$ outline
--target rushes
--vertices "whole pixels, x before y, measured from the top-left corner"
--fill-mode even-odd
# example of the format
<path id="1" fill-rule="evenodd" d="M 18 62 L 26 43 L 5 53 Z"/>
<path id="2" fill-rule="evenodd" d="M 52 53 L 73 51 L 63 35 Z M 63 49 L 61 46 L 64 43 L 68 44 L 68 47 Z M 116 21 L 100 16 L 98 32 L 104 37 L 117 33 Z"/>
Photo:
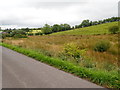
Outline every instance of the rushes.
<path id="1" fill-rule="evenodd" d="M 117 35 L 88 35 L 80 36 L 82 35 L 77 36 L 69 35 L 65 35 L 63 36 L 33 36 L 26 39 L 4 39 L 3 42 L 10 44 L 19 46 L 25 48 L 35 50 L 38 52 L 40 52 L 47 56 L 58 58 L 60 58 L 62 60 L 66 60 L 72 62 L 72 63 L 76 63 L 80 65 L 89 64 L 87 65 L 84 66 L 90 66 L 88 65 L 93 63 L 97 63 L 96 67 L 95 67 L 96 69 L 103 68 L 103 64 L 101 63 L 107 62 L 112 65 L 117 67 L 118 59 L 118 39 Z M 97 52 L 93 50 L 93 46 L 98 42 L 102 40 L 111 42 L 111 46 L 108 51 L 102 52 Z M 84 60 L 87 60 L 82 63 L 83 61 L 80 61 L 84 58 Z M 93 59 L 89 61 L 88 59 Z M 85 52 L 84 54 L 82 53 Z M 86 56 L 88 57 L 87 59 Z M 73 50 L 70 50 L 71 49 Z"/>

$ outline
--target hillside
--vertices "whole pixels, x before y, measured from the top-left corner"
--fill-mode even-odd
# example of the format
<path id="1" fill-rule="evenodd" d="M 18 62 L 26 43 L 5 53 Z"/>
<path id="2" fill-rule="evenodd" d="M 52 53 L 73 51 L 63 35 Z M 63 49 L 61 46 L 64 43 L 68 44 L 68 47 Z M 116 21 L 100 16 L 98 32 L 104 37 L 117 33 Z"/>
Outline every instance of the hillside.
<path id="1" fill-rule="evenodd" d="M 76 29 L 71 30 L 67 31 L 57 32 L 58 33 L 53 33 L 50 35 L 88 35 L 101 34 L 108 34 L 109 32 L 108 31 L 109 27 L 113 26 L 117 26 L 118 24 L 118 22 L 110 22 L 112 23 L 107 23 L 93 26 L 87 27 Z"/>

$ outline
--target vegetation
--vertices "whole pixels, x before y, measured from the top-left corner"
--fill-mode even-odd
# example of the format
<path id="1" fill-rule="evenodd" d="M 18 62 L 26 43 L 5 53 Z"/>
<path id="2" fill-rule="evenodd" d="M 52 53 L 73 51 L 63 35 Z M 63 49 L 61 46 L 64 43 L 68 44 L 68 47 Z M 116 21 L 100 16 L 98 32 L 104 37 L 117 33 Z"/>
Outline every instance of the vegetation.
<path id="1" fill-rule="evenodd" d="M 102 20 L 97 21 L 83 20 L 81 24 L 77 25 L 76 25 L 72 27 L 68 24 L 63 24 L 57 25 L 59 24 L 53 24 L 55 25 L 51 26 L 47 24 L 46 24 L 41 28 L 35 28 L 31 29 L 33 28 L 29 29 L 31 28 L 27 28 L 15 29 L 16 28 L 12 29 L 7 29 L 2 32 L 4 32 L 10 35 L 9 31 L 10 32 L 15 31 L 23 31 L 27 34 L 25 35 L 31 35 L 29 36 L 34 35 L 41 35 L 46 34 L 44 35 L 49 34 L 57 32 L 66 31 L 73 29 L 74 31 L 74 29 L 86 27 L 100 24 L 107 23 L 111 22 L 120 21 L 120 17 L 113 17 L 111 18 L 110 18 Z M 114 27 L 115 30 L 112 29 L 110 29 L 110 33 L 111 31 L 114 33 L 118 32 L 116 31 L 117 28 Z M 2 38 L 8 37 L 8 36 L 4 34 L 3 36 L 5 36 Z M 33 31 L 33 29 L 35 31 L 35 30 L 38 32 L 34 33 Z M 96 31 L 93 32 L 96 32 L 95 34 L 98 34 L 99 32 L 98 33 Z M 108 31 L 106 32 L 105 30 L 104 33 L 108 33 Z M 115 32 L 113 32 L 114 30 Z M 19 34 L 18 36 L 20 36 Z"/>
<path id="2" fill-rule="evenodd" d="M 50 35 L 96 35 L 99 34 L 97 35 L 104 34 L 110 34 L 109 29 L 109 28 L 113 26 L 117 26 L 118 24 L 118 22 L 114 22 L 110 23 L 107 23 L 98 25 L 92 26 L 81 28 L 71 30 L 62 32 L 53 33 Z"/>
<path id="3" fill-rule="evenodd" d="M 117 26 L 113 26 L 109 28 L 109 31 L 113 34 L 115 34 L 119 32 L 119 27 Z"/>
<path id="4" fill-rule="evenodd" d="M 42 31 L 44 34 L 48 34 L 52 33 L 52 30 L 50 25 L 46 24 L 45 25 L 42 29 Z"/>
<path id="5" fill-rule="evenodd" d="M 87 19 L 88 20 L 83 20 L 81 24 L 77 25 L 75 25 L 75 28 L 79 28 L 91 26 L 100 24 L 107 23 L 111 22 L 120 21 L 120 17 L 113 17 L 111 18 L 106 19 L 97 21 L 91 21 Z"/>
<path id="6" fill-rule="evenodd" d="M 68 24 L 63 24 L 57 25 L 59 24 L 54 24 L 53 26 L 49 26 L 49 27 L 45 29 L 45 27 L 43 27 L 44 30 L 43 31 L 44 35 L 45 34 L 48 34 L 56 32 L 67 31 L 75 28 L 78 29 L 76 28 L 81 28 L 95 25 L 106 23 L 118 21 L 120 21 L 120 17 L 111 17 L 113 18 L 103 19 L 105 20 L 93 21 L 87 20 L 83 20 L 81 24 L 77 25 L 76 24 L 74 28 L 74 26 L 72 27 Z M 51 33 L 44 33 L 44 32 L 47 32 L 45 31 L 49 32 Z M 45 23 L 45 25 L 46 25 L 46 24 Z M 48 25 L 48 24 L 47 23 L 47 25 Z M 48 28 L 49 28 L 49 29 L 48 30 Z M 51 29 L 52 29 L 52 30 L 51 31 Z M 105 31 L 105 33 L 106 33 L 106 32 Z"/>
<path id="7" fill-rule="evenodd" d="M 67 72 L 71 73 L 83 78 L 89 78 L 89 80 L 95 83 L 106 86 L 110 88 L 120 88 L 120 80 L 117 75 L 118 74 L 114 75 L 113 73 L 102 71 L 101 70 L 97 71 L 92 69 L 88 69 L 80 66 L 76 66 L 76 65 L 66 61 L 64 61 L 57 59 L 46 56 L 35 51 L 22 48 L 15 46 L 10 45 L 2 43 L 1 45 L 16 51 L 24 54 L 42 62 L 49 64 Z"/>
<path id="8" fill-rule="evenodd" d="M 71 29 L 71 26 L 69 24 L 65 24 L 57 25 L 59 24 L 54 24 L 52 27 L 52 33 L 57 32 L 69 30 Z"/>
<path id="9" fill-rule="evenodd" d="M 118 64 L 118 38 L 117 34 L 111 34 L 107 35 L 83 35 L 77 36 L 79 35 L 73 36 L 74 35 L 55 36 L 51 35 L 53 36 L 46 35 L 40 36 L 34 36 L 26 38 L 15 39 L 9 38 L 3 39 L 3 42 L 10 44 L 19 46 L 21 47 L 30 49 L 35 50 L 38 52 L 40 52 L 47 56 L 58 58 L 59 58 L 62 60 L 68 61 L 72 63 L 74 63 L 81 66 L 96 66 L 92 68 L 99 70 L 100 69 L 104 70 L 108 70 L 107 67 L 104 67 L 106 62 L 110 65 L 106 65 L 108 66 L 111 65 L 111 67 L 116 67 L 111 71 L 117 71 L 118 67 L 117 68 Z M 94 51 L 93 47 L 101 40 L 107 41 L 111 42 L 109 43 L 111 44 L 109 49 L 103 53 Z M 93 65 L 94 64 L 96 65 Z"/>
<path id="10" fill-rule="evenodd" d="M 118 75 L 118 69 L 119 71 L 118 62 L 118 54 L 119 56 L 118 49 L 119 46 L 118 41 L 118 36 L 116 33 L 120 32 L 116 30 L 115 26 L 117 26 L 119 22 L 112 22 L 120 20 L 117 18 L 109 18 L 109 19 L 98 21 L 100 22 L 96 21 L 93 22 L 88 20 L 84 20 L 81 24 L 74 27 L 72 27 L 68 24 L 55 24 L 51 26 L 47 24 L 42 28 L 34 30 L 23 29 L 17 30 L 6 30 L 2 33 L 4 37 L 5 34 L 5 38 L 2 39 L 3 44 L 2 45 L 9 48 L 19 52 L 36 59 L 54 66 L 65 71 L 69 72 L 81 77 L 86 78 L 94 82 L 104 86 L 118 88 L 120 87 Z M 111 27 L 115 29 L 112 30 L 116 32 L 111 34 L 111 28 Z M 21 38 L 21 35 L 26 36 L 28 37 L 26 38 Z M 107 23 L 110 22 L 112 23 Z M 101 25 L 96 25 L 99 24 Z M 78 29 L 73 29 L 76 28 Z M 69 30 L 72 29 L 74 30 Z M 59 32 L 62 31 L 64 32 Z"/>
<path id="11" fill-rule="evenodd" d="M 26 32 L 21 30 L 7 30 L 3 32 L 2 33 L 2 37 L 3 39 L 7 37 L 22 38 L 26 38 L 27 36 L 26 37 Z"/>
<path id="12" fill-rule="evenodd" d="M 110 43 L 107 41 L 102 41 L 104 40 L 100 41 L 99 41 L 95 44 L 94 49 L 96 51 L 103 52 L 107 51 L 110 47 Z"/>

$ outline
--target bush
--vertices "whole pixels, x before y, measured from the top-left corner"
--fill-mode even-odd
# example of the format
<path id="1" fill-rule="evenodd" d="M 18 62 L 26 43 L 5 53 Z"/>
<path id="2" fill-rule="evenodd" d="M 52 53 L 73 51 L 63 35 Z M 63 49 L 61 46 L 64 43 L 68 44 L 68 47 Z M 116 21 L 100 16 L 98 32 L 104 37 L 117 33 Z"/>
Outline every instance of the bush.
<path id="1" fill-rule="evenodd" d="M 0 34 L 0 39 L 5 39 L 6 37 L 6 35 L 4 34 Z"/>
<path id="2" fill-rule="evenodd" d="M 36 33 L 34 34 L 36 35 L 42 35 L 42 33 L 40 32 Z"/>
<path id="3" fill-rule="evenodd" d="M 25 35 L 20 34 L 16 34 L 12 37 L 17 38 L 27 38 L 27 36 Z"/>
<path id="4" fill-rule="evenodd" d="M 110 31 L 113 35 L 114 34 L 118 33 L 119 29 L 119 27 L 117 26 L 113 26 L 109 28 L 109 33 Z"/>
<path id="5" fill-rule="evenodd" d="M 71 56 L 75 58 L 80 58 L 81 56 L 80 55 L 80 51 L 78 46 L 72 43 L 68 43 L 70 44 L 66 44 L 64 48 L 64 51 L 67 56 Z"/>
<path id="6" fill-rule="evenodd" d="M 95 52 L 96 51 L 103 52 L 107 51 L 110 47 L 110 42 L 106 41 L 100 41 L 96 43 L 94 47 Z"/>
<path id="7" fill-rule="evenodd" d="M 79 46 L 73 43 L 69 43 L 67 44 L 66 44 L 64 48 L 64 52 L 61 54 L 64 54 L 60 56 L 62 56 L 62 59 L 66 59 L 66 60 L 70 59 L 71 60 L 75 60 L 77 64 L 78 63 L 79 63 L 83 57 L 82 58 L 83 54 L 87 53 L 86 52 L 86 49 L 82 49 L 81 51 L 80 47 L 77 47 Z"/>
<path id="8" fill-rule="evenodd" d="M 33 36 L 35 34 L 31 33 L 28 33 L 28 36 Z"/>

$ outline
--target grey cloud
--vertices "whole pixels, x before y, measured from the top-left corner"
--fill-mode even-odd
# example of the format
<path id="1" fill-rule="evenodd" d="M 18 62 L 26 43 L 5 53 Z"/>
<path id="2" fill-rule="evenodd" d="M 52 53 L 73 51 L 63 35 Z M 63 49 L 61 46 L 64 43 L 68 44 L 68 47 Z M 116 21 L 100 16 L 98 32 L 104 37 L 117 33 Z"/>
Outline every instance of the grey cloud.
<path id="1" fill-rule="evenodd" d="M 24 6 L 30 7 L 39 8 L 52 9 L 54 9 L 57 8 L 55 9 L 60 8 L 65 8 L 71 6 L 80 5 L 84 5 L 88 2 L 28 2 L 28 4 L 24 4 Z"/>
<path id="2" fill-rule="evenodd" d="M 19 27 L 39 27 L 47 22 L 49 24 L 53 24 L 62 22 L 63 23 L 69 23 L 70 25 L 74 25 L 78 24 L 84 19 L 97 20 L 107 18 L 114 16 L 117 16 L 117 1 L 119 0 L 8 0 L 7 4 L 6 2 L 5 4 L 5 0 L 2 1 L 4 1 L 3 5 L 1 1 L 0 10 L 1 10 L 0 19 L 0 25 L 4 26 L 15 25 Z M 62 17 L 64 18 L 59 18 Z M 68 9 L 68 13 L 67 11 Z M 6 4 L 8 5 L 5 5 Z M 48 12 L 50 13 L 47 13 Z M 41 15 L 42 14 L 44 15 Z M 51 18 L 53 19 L 50 19 Z M 67 22 L 64 22 L 65 21 Z"/>

